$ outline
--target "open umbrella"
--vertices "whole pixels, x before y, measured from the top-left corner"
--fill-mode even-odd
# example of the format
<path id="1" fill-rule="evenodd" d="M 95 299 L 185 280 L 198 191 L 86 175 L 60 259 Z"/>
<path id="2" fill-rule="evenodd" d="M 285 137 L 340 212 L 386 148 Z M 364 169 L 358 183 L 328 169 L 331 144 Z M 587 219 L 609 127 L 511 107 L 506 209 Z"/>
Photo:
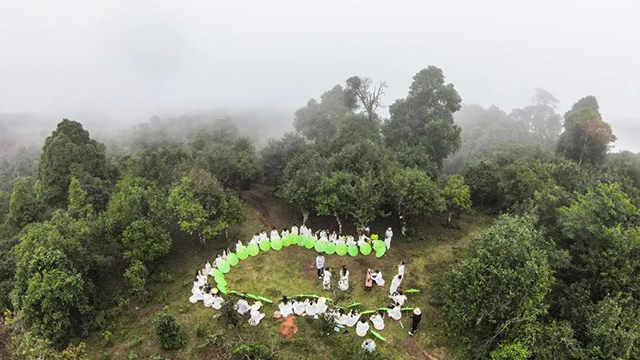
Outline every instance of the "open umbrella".
<path id="1" fill-rule="evenodd" d="M 259 249 L 258 245 L 254 243 L 255 244 L 250 244 L 247 248 L 248 254 L 251 256 L 255 256 L 259 253 Z"/>
<path id="2" fill-rule="evenodd" d="M 352 244 L 348 246 L 348 252 L 350 256 L 354 257 L 358 255 L 358 247 L 356 245 Z"/>
<path id="3" fill-rule="evenodd" d="M 372 249 L 370 244 L 369 244 L 365 242 L 360 247 L 360 252 L 365 256 L 370 254 Z"/>
<path id="4" fill-rule="evenodd" d="M 229 272 L 230 270 L 230 266 L 227 260 L 220 260 L 218 263 L 218 268 L 223 274 Z"/>
<path id="5" fill-rule="evenodd" d="M 260 241 L 259 246 L 262 251 L 266 251 L 270 250 L 271 246 L 269 239 L 264 239 Z"/>
<path id="6" fill-rule="evenodd" d="M 281 249 L 283 245 L 283 243 L 281 239 L 277 238 L 271 241 L 271 248 L 277 251 Z"/>
<path id="7" fill-rule="evenodd" d="M 238 258 L 242 260 L 247 259 L 247 258 L 249 255 L 246 247 L 244 245 L 237 250 L 237 254 Z"/>
<path id="8" fill-rule="evenodd" d="M 333 242 L 329 242 L 326 244 L 325 251 L 326 253 L 330 255 L 335 253 L 336 251 L 336 246 Z"/>
<path id="9" fill-rule="evenodd" d="M 229 265 L 234 266 L 238 264 L 239 262 L 239 258 L 236 254 L 232 253 L 231 253 L 227 255 L 227 260 L 229 264 Z"/>

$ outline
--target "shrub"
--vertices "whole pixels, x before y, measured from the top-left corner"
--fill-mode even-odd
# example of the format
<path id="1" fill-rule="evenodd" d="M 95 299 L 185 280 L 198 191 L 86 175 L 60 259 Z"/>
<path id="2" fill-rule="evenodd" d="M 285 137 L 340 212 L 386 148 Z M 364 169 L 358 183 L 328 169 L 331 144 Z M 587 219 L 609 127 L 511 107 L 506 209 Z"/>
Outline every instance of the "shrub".
<path id="1" fill-rule="evenodd" d="M 234 307 L 234 301 L 225 301 L 222 306 L 220 313 L 222 318 L 227 325 L 233 327 L 237 326 L 240 322 L 240 317 L 235 308 Z"/>
<path id="2" fill-rule="evenodd" d="M 242 344 L 232 351 L 232 359 L 237 360 L 244 360 L 248 359 L 253 360 L 269 360 L 272 358 L 269 349 L 265 346 L 261 344 L 257 343 Z"/>
<path id="3" fill-rule="evenodd" d="M 165 308 L 162 313 L 158 314 L 153 320 L 158 340 L 162 348 L 168 350 L 178 349 L 183 346 L 184 342 L 180 334 L 180 324 L 176 321 L 175 317 L 168 312 L 167 308 Z"/>
<path id="4" fill-rule="evenodd" d="M 104 331 L 102 334 L 103 339 L 105 344 L 105 346 L 111 346 L 113 342 L 112 335 L 113 334 L 109 331 Z"/>

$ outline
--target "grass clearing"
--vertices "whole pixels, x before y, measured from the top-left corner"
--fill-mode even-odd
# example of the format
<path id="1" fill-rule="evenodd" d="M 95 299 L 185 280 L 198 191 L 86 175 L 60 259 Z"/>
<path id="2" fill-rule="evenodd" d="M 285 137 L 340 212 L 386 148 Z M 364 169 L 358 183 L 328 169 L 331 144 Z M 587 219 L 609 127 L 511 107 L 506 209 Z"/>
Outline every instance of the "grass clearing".
<path id="1" fill-rule="evenodd" d="M 163 270 L 172 276 L 171 282 L 151 285 L 151 301 L 141 304 L 131 303 L 123 307 L 123 312 L 113 324 L 106 329 L 111 332 L 113 345 L 106 344 L 100 331 L 93 334 L 87 342 L 90 357 L 100 359 L 105 354 L 110 354 L 112 359 L 127 359 L 132 352 L 142 357 L 158 354 L 171 359 L 217 359 L 228 350 L 231 344 L 255 342 L 264 344 L 274 350 L 277 359 L 332 359 L 341 357 L 334 341 L 320 337 L 317 328 L 317 320 L 300 317 L 294 319 L 298 330 L 291 340 L 279 333 L 280 323 L 271 317 L 282 295 L 311 294 L 335 298 L 338 305 L 346 306 L 353 302 L 362 302 L 361 310 L 373 309 L 388 304 L 388 287 L 400 261 L 407 262 L 405 278 L 402 285 L 405 289 L 416 288 L 422 292 L 409 295 L 407 306 L 421 308 L 423 312 L 422 322 L 415 338 L 407 335 L 409 323 L 408 313 L 403 313 L 402 326 L 398 322 L 385 318 L 385 330 L 381 331 L 387 342 L 377 341 L 379 351 L 392 359 L 424 359 L 426 353 L 440 359 L 454 359 L 456 351 L 444 332 L 438 300 L 434 294 L 439 278 L 464 252 L 470 239 L 488 227 L 493 221 L 492 217 L 476 214 L 462 216 L 457 222 L 459 229 L 445 227 L 439 219 L 419 231 L 420 237 L 406 238 L 395 237 L 391 250 L 378 260 L 374 255 L 356 257 L 333 255 L 326 255 L 326 264 L 331 267 L 334 292 L 323 291 L 321 280 L 317 279 L 314 260 L 317 252 L 294 245 L 279 251 L 260 252 L 257 256 L 242 261 L 227 274 L 228 289 L 269 297 L 274 303 L 265 305 L 262 311 L 267 315 L 257 328 L 249 326 L 246 317 L 237 328 L 229 329 L 223 323 L 216 311 L 188 301 L 194 273 L 208 260 L 212 260 L 225 245 L 213 242 L 204 245 L 189 240 L 176 244 L 163 265 Z M 260 189 L 252 193 L 250 217 L 243 226 L 230 231 L 230 242 L 237 238 L 248 239 L 251 234 L 269 225 L 280 227 L 292 225 L 294 214 Z M 161 350 L 156 340 L 152 322 L 154 316 L 166 306 L 176 316 L 187 342 L 182 349 L 170 352 Z M 364 277 L 367 268 L 381 269 L 387 286 L 375 288 L 370 292 L 364 292 Z M 337 289 L 337 270 L 346 264 L 350 272 L 350 290 L 344 294 Z M 364 338 L 356 337 L 355 328 L 348 328 L 349 335 L 336 334 L 343 346 L 360 347 Z M 388 224 L 375 223 L 372 230 L 381 234 Z M 309 224 L 315 229 L 313 222 L 331 224 L 328 219 L 312 219 Z"/>

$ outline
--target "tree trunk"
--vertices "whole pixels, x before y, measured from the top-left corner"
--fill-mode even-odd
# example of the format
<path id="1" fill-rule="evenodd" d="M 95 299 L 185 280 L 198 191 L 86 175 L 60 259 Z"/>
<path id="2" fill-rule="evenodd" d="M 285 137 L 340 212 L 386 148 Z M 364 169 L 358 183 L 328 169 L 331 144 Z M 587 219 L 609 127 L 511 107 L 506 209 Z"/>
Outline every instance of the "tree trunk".
<path id="1" fill-rule="evenodd" d="M 342 224 L 339 217 L 338 216 L 334 211 L 334 216 L 338 224 L 339 229 L 338 234 L 341 235 L 342 233 Z"/>

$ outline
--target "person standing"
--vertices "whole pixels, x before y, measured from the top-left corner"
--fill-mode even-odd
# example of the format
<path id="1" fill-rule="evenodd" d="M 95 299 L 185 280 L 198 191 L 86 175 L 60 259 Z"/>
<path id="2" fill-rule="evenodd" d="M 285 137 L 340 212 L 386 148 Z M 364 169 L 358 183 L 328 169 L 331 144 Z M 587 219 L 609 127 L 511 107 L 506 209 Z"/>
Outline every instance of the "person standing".
<path id="1" fill-rule="evenodd" d="M 347 291 L 349 288 L 349 272 L 347 269 L 346 265 L 342 265 L 344 266 L 340 272 L 340 276 L 338 286 L 341 291 Z"/>
<path id="2" fill-rule="evenodd" d="M 323 278 L 323 289 L 326 290 L 331 290 L 331 275 L 329 267 L 327 267 L 324 269 Z"/>
<path id="3" fill-rule="evenodd" d="M 399 286 L 401 285 L 403 276 L 399 274 L 397 274 L 392 280 L 390 287 L 390 295 L 392 295 L 397 292 Z"/>
<path id="4" fill-rule="evenodd" d="M 414 335 L 421 320 L 421 311 L 419 308 L 415 308 L 412 315 L 411 314 L 412 321 L 411 330 L 409 331 L 409 335 L 413 336 Z"/>
<path id="5" fill-rule="evenodd" d="M 398 275 L 400 275 L 404 276 L 405 270 L 405 262 L 403 261 L 402 260 L 399 266 L 398 264 Z"/>
<path id="6" fill-rule="evenodd" d="M 391 227 L 390 227 L 386 230 L 385 235 L 385 243 L 387 250 L 389 250 L 391 246 L 391 241 L 393 236 L 393 232 Z"/>
<path id="7" fill-rule="evenodd" d="M 315 263 L 316 261 L 316 265 L 318 278 L 322 278 L 324 274 L 325 257 L 321 254 L 319 254 L 316 258 Z"/>

